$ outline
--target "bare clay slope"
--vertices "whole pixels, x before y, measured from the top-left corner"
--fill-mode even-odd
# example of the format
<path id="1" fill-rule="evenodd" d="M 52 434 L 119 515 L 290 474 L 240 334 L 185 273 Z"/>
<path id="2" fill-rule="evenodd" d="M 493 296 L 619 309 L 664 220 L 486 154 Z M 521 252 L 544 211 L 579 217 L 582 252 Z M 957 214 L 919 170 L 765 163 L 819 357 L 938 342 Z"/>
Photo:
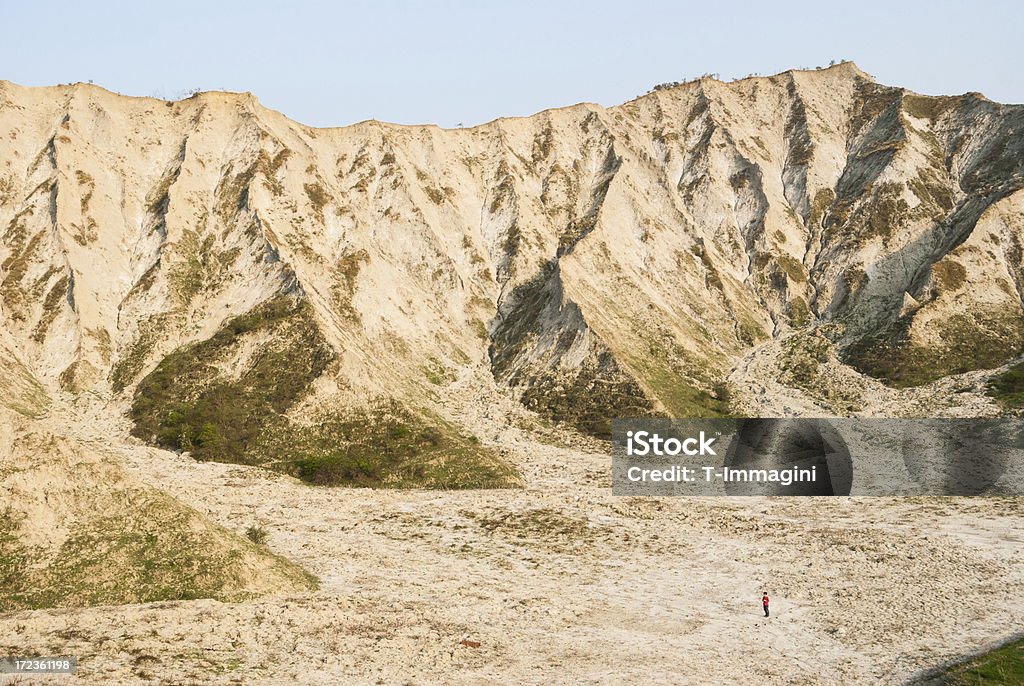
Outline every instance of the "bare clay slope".
<path id="1" fill-rule="evenodd" d="M 311 130 L 262 107 L 249 95 L 206 93 L 178 103 L 121 97 L 87 85 L 30 90 L 0 81 L 0 483 L 0 612 L 6 653 L 80 654 L 83 678 L 125 684 L 153 681 L 320 683 L 324 680 L 447 683 L 584 681 L 692 678 L 722 684 L 746 680 L 876 684 L 901 679 L 1021 629 L 1020 513 L 1016 502 L 986 499 L 816 503 L 753 499 L 746 503 L 632 502 L 610 496 L 605 445 L 545 425 L 531 410 L 585 432 L 604 435 L 610 416 L 630 414 L 992 414 L 1001 410 L 983 391 L 990 375 L 1021 352 L 1022 110 L 973 95 L 930 99 L 885 86 L 848 65 L 727 83 L 706 79 L 656 91 L 614 109 L 582 105 L 456 131 L 369 122 L 342 129 Z M 20 608 L 205 597 L 234 600 L 277 591 L 303 595 L 241 603 L 174 603 L 53 611 Z M 319 574 L 319 593 L 300 569 L 235 534 L 256 523 L 269 531 L 268 545 Z M 454 492 L 311 488 L 285 474 L 316 484 L 454 487 L 527 486 Z M 756 598 L 771 588 L 776 616 L 760 621 Z"/>
<path id="2" fill-rule="evenodd" d="M 306 448 L 284 456 L 282 468 L 313 479 L 394 483 L 430 477 L 435 447 L 484 466 L 489 484 L 516 480 L 473 436 L 446 421 L 439 389 L 458 368 L 485 365 L 531 409 L 599 436 L 608 431 L 607 417 L 628 414 L 715 414 L 728 411 L 727 373 L 752 347 L 827 320 L 845 362 L 896 385 L 919 385 L 949 374 L 1000 367 L 1024 348 L 1021 302 L 1022 154 L 1019 130 L 1024 110 L 971 96 L 932 98 L 877 84 L 849 62 L 833 68 L 724 83 L 707 78 L 654 92 L 615 108 L 581 105 L 462 130 L 366 123 L 340 129 L 310 129 L 265 109 L 249 94 L 204 93 L 180 102 L 125 98 L 84 84 L 39 90 L 0 85 L 0 207 L 3 319 L 37 376 L 53 389 L 110 391 L 126 399 L 169 354 L 226 335 L 234 322 L 283 297 L 295 302 L 302 341 L 262 328 L 224 352 L 214 369 L 178 365 L 179 374 L 206 380 L 190 394 L 166 398 L 139 435 L 169 447 L 192 450 L 236 430 L 234 420 L 204 415 L 194 407 L 257 367 L 267 346 L 309 351 L 317 361 L 288 389 L 243 383 L 253 407 L 270 407 Z M 341 422 L 344 444 L 359 445 L 359 424 L 377 434 L 382 423 L 417 437 L 411 445 L 392 446 L 397 463 L 362 469 L 351 455 L 331 458 L 321 426 Z M 231 459 L 255 462 L 269 437 L 253 435 Z M 399 465 L 425 455 L 412 474 Z M 271 366 L 297 359 L 285 351 Z"/>
<path id="3" fill-rule="evenodd" d="M 105 452 L 110 440 L 81 441 L 68 424 L 69 413 L 56 406 L 19 360 L 0 341 L 0 358 L 5 372 L 0 382 L 0 555 L 0 614 L 28 608 L 118 604 L 203 598 L 237 601 L 273 594 L 301 592 L 316 588 L 316 580 L 301 568 L 205 518 L 199 512 L 131 475 L 120 462 Z"/>

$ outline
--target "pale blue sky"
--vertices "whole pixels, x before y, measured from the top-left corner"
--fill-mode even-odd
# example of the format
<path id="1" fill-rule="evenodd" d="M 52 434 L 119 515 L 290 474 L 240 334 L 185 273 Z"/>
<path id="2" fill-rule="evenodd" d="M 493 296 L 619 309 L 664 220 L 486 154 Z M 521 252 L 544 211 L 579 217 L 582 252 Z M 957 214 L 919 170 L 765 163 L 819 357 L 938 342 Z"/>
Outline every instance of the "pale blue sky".
<path id="1" fill-rule="evenodd" d="M 403 2 L 226 1 L 116 2 L 1 2 L 0 78 L 30 86 L 89 80 L 120 93 L 174 97 L 191 88 L 253 91 L 264 104 L 304 123 L 318 126 L 343 125 L 371 118 L 402 123 L 477 124 L 499 116 L 524 115 L 546 108 L 588 101 L 612 106 L 644 92 L 655 84 L 715 72 L 726 78 L 827 64 L 832 59 L 850 59 L 884 83 L 903 85 L 930 95 L 980 91 L 996 101 L 1024 103 L 1024 2 L 874 1 L 844 2 L 661 2 L 592 0 L 588 2 Z"/>

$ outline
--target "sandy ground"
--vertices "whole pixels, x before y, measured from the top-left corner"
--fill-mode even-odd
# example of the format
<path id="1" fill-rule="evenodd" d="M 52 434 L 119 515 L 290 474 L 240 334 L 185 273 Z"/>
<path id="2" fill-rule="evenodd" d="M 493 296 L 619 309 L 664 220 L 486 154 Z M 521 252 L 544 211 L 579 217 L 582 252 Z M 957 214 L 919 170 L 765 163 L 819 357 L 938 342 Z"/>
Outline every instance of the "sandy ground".
<path id="1" fill-rule="evenodd" d="M 1024 630 L 1024 551 L 1020 499 L 623 499 L 609 494 L 609 458 L 599 444 L 541 443 L 506 419 L 516 411 L 499 397 L 462 402 L 455 392 L 451 411 L 508 452 L 526 477 L 526 489 L 505 491 L 430 492 L 316 488 L 255 468 L 200 462 L 130 442 L 109 443 L 117 430 L 100 405 L 69 407 L 58 413 L 99 450 L 110 452 L 139 476 L 236 531 L 257 523 L 270 531 L 269 547 L 315 572 L 323 586 L 318 593 L 235 604 L 206 601 L 14 613 L 0 617 L 0 655 L 40 651 L 81 657 L 79 676 L 53 678 L 54 683 L 125 684 L 528 683 L 841 684 L 897 684 L 943 662 L 983 648 Z M 762 589 L 772 595 L 772 618 L 764 619 L 758 603 Z"/>

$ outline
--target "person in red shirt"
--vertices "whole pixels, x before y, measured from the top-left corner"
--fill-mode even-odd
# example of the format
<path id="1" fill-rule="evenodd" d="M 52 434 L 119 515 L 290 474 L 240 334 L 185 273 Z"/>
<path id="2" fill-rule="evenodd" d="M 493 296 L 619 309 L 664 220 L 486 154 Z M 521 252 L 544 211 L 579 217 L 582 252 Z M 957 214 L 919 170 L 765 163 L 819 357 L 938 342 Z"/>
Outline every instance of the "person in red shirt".
<path id="1" fill-rule="evenodd" d="M 769 617 L 769 606 L 770 600 L 768 594 L 763 592 L 762 603 L 765 617 Z"/>

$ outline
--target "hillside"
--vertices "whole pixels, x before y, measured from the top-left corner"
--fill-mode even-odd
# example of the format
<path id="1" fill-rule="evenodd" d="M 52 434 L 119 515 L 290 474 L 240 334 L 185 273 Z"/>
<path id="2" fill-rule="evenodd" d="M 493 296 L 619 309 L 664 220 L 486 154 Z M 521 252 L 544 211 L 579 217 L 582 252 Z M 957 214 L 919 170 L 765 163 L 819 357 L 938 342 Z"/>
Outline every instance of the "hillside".
<path id="1" fill-rule="evenodd" d="M 336 129 L 310 129 L 260 105 L 251 94 L 208 92 L 177 102 L 121 96 L 88 84 L 29 89 L 0 80 L 0 590 L 0 652 L 80 655 L 82 678 L 104 683 L 320 683 L 324 682 L 548 683 L 553 669 L 570 681 L 678 679 L 681 654 L 702 682 L 829 683 L 877 683 L 910 678 L 1024 629 L 1019 501 L 1013 499 L 645 499 L 612 497 L 608 485 L 608 422 L 618 416 L 991 416 L 1022 411 L 1024 339 L 1024 106 L 998 105 L 977 94 L 933 98 L 877 83 L 850 62 L 830 68 L 724 82 L 709 78 L 662 87 L 617 107 L 583 104 L 457 130 L 367 122 Z M 774 598 L 772 623 L 760 620 L 757 600 L 766 588 Z"/>
<path id="2" fill-rule="evenodd" d="M 124 97 L 84 84 L 41 89 L 0 84 L 0 213 L 3 322 L 34 373 L 47 387 L 130 399 L 141 380 L 174 351 L 222 336 L 231 323 L 282 296 L 302 301 L 270 359 L 260 352 L 276 331 L 257 331 L 208 371 L 197 394 L 237 377 L 252 364 L 285 369 L 298 352 L 311 354 L 284 389 L 253 388 L 251 397 L 298 426 L 314 414 L 349 407 L 371 422 L 373 405 L 391 401 L 455 441 L 469 438 L 429 417 L 444 403 L 436 388 L 461 368 L 484 366 L 531 409 L 587 432 L 603 434 L 610 416 L 635 414 L 710 415 L 728 412 L 727 373 L 754 346 L 829 322 L 827 337 L 853 369 L 897 387 L 917 386 L 951 374 L 998 368 L 1024 349 L 1021 302 L 1022 167 L 1024 108 L 991 103 L 980 96 L 926 97 L 876 83 L 849 62 L 832 68 L 723 83 L 708 78 L 657 91 L 615 108 L 580 105 L 457 131 L 366 122 L 341 129 L 309 129 L 263 107 L 249 94 L 202 93 L 180 103 Z"/>

